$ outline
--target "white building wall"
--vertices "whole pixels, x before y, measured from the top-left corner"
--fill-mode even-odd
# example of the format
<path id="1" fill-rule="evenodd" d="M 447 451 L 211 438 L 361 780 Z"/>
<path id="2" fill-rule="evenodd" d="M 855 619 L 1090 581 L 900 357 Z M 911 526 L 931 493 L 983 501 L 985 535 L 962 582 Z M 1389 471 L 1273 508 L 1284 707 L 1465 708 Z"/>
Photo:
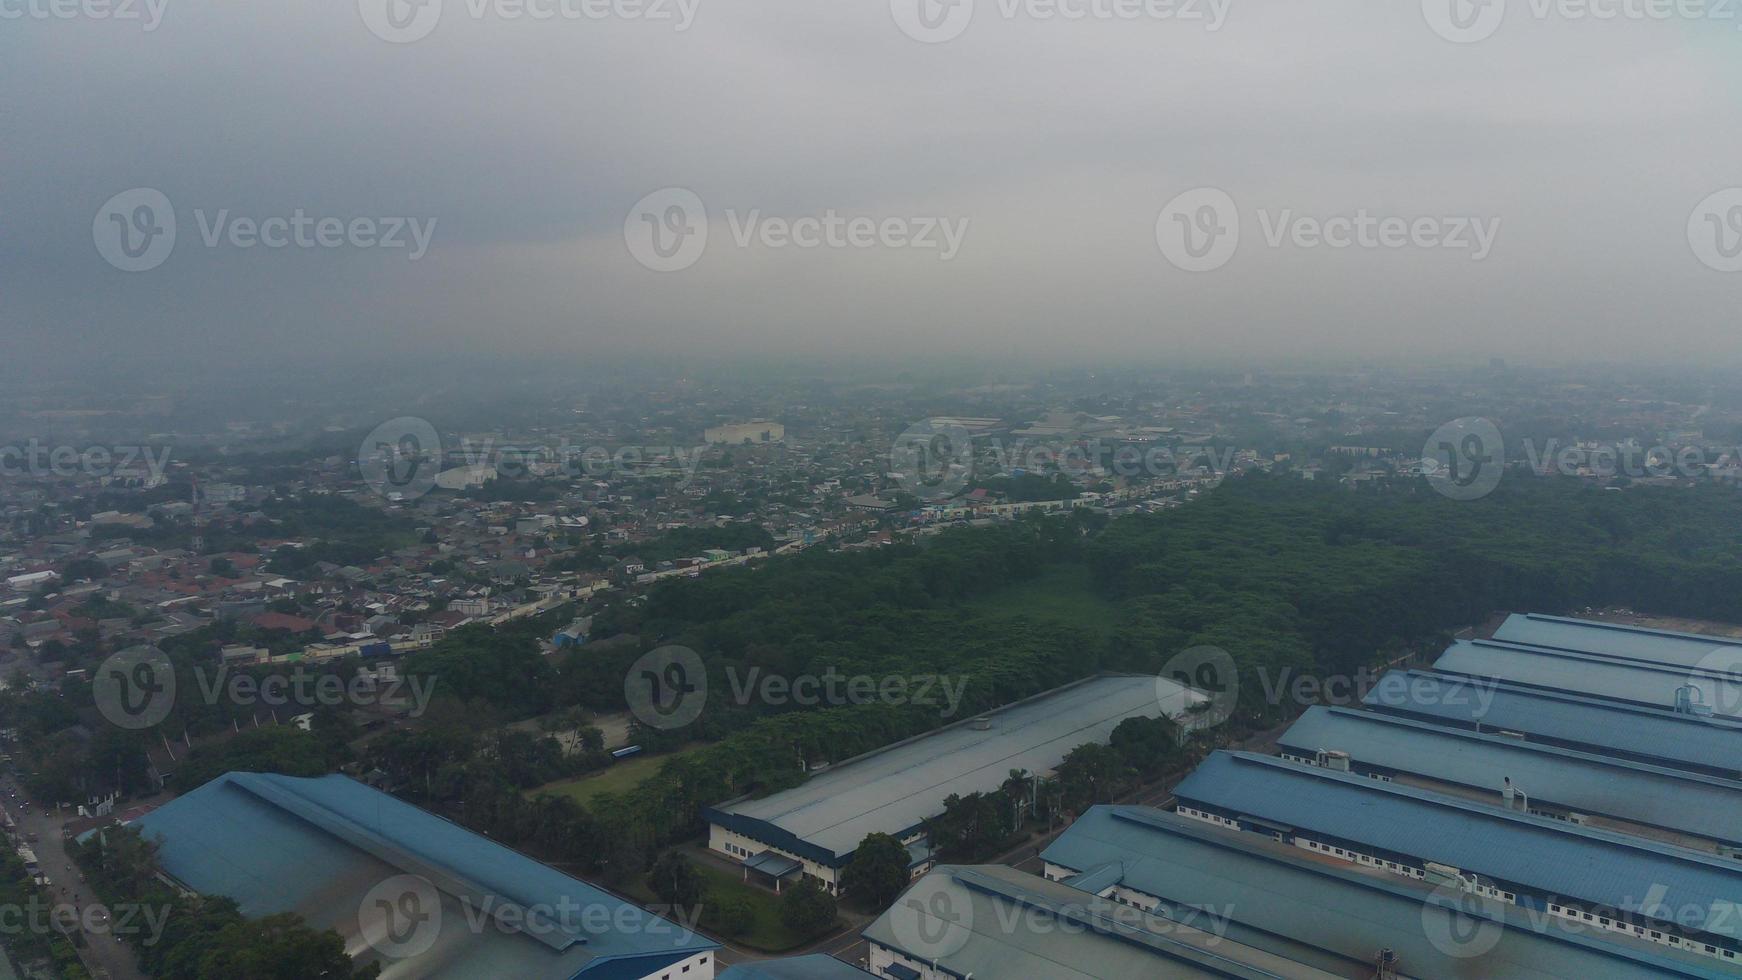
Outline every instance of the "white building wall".
<path id="1" fill-rule="evenodd" d="M 869 972 L 878 977 L 894 977 L 886 968 L 896 963 L 918 972 L 920 980 L 958 980 L 954 976 L 939 970 L 933 970 L 929 964 L 904 955 L 899 952 L 873 942 L 868 944 L 869 956 Z"/>
<path id="2" fill-rule="evenodd" d="M 669 966 L 656 973 L 647 975 L 643 980 L 715 980 L 715 960 L 713 951 L 706 951 Z"/>
<path id="3" fill-rule="evenodd" d="M 832 894 L 839 892 L 838 874 L 834 868 L 820 864 L 780 848 L 769 845 L 727 829 L 717 824 L 709 824 L 709 848 L 740 863 L 764 851 L 772 851 L 790 858 L 800 863 L 804 873 L 818 879 L 825 889 Z"/>

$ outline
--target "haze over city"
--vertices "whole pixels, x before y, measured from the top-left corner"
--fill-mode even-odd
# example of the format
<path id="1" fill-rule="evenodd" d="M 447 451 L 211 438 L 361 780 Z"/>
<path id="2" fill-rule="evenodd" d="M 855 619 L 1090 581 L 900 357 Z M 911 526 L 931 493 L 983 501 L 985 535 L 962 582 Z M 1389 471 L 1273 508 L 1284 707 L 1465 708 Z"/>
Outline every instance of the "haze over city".
<path id="1" fill-rule="evenodd" d="M 1703 265 L 1689 244 L 1689 218 L 1707 197 L 1733 185 L 1742 145 L 1736 23 L 1721 17 L 1583 17 L 1516 3 L 1490 38 L 1449 42 L 1416 3 L 1196 2 L 1162 15 L 1045 17 L 1046 6 L 981 3 L 958 37 L 928 44 L 903 29 L 902 5 L 779 3 L 568 7 L 449 2 L 432 29 L 403 44 L 382 39 L 354 4 L 282 8 L 191 1 L 128 7 L 138 20 L 52 17 L 20 0 L 0 39 L 5 175 L 0 189 L 0 312 L 12 359 L 64 374 L 82 364 L 249 368 L 380 358 L 589 358 L 643 355 L 914 359 L 948 355 L 1006 360 L 1363 358 L 1392 362 L 1732 362 L 1735 278 Z M 824 216 L 967 223 L 955 255 L 924 247 L 770 247 L 750 223 Z M 650 272 L 625 248 L 625 219 L 646 194 L 688 188 L 705 204 L 712 231 L 705 256 L 680 272 Z M 1240 252 L 1215 272 L 1182 272 L 1157 249 L 1157 217 L 1179 193 L 1220 188 L 1239 208 Z M 174 253 L 150 272 L 119 272 L 92 246 L 93 220 L 112 196 L 140 187 L 162 192 L 180 225 Z M 300 212 L 309 217 L 426 222 L 427 247 L 313 247 L 236 246 L 227 225 Z M 1300 247 L 1291 223 L 1371 216 L 1456 219 L 1493 228 L 1491 247 Z"/>

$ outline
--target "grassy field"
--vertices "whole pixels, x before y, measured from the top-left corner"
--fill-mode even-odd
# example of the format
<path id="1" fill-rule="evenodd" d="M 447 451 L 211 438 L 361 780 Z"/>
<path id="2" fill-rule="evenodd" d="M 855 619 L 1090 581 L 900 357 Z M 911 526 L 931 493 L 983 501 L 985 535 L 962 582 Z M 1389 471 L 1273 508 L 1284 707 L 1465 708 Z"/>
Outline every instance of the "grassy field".
<path id="1" fill-rule="evenodd" d="M 1036 579 L 969 601 L 966 606 L 973 611 L 990 617 L 1003 619 L 1023 617 L 1033 620 L 1090 630 L 1105 635 L 1118 618 L 1117 606 L 1094 593 L 1089 571 L 1085 566 L 1072 564 L 1048 568 Z"/>
<path id="2" fill-rule="evenodd" d="M 780 953 L 801 947 L 815 940 L 819 936 L 799 934 L 788 928 L 781 920 L 779 912 L 779 898 L 767 890 L 744 883 L 738 875 L 720 869 L 705 862 L 692 860 L 691 864 L 698 872 L 705 884 L 701 927 L 718 935 L 721 931 L 709 912 L 709 906 L 727 900 L 743 900 L 753 912 L 753 925 L 744 934 L 730 937 L 735 943 L 767 953 Z M 624 889 L 626 893 L 643 902 L 652 904 L 658 901 L 646 884 L 644 878 L 638 878 Z"/>
<path id="3" fill-rule="evenodd" d="M 550 783 L 527 792 L 530 797 L 545 794 L 567 796 L 584 805 L 599 795 L 607 793 L 620 794 L 629 790 L 656 773 L 664 762 L 702 747 L 693 746 L 675 752 L 661 755 L 641 755 L 614 764 L 605 770 L 574 779 Z"/>

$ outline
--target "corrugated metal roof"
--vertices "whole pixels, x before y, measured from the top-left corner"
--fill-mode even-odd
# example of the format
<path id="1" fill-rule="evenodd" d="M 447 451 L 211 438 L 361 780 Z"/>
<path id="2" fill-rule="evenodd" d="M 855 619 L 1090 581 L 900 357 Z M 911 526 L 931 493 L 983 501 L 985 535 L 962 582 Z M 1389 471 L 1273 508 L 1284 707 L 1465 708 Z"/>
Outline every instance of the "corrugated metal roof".
<path id="1" fill-rule="evenodd" d="M 369 952 L 361 933 L 360 910 L 371 889 L 399 876 L 415 875 L 431 883 L 440 901 L 439 932 L 428 950 L 414 957 L 384 961 L 384 976 L 572 978 L 608 975 L 626 958 L 644 958 L 651 964 L 718 947 L 683 928 L 434 815 L 340 775 L 306 779 L 231 772 L 151 812 L 134 823 L 147 840 L 160 841 L 159 861 L 166 872 L 199 893 L 230 896 L 249 917 L 295 911 L 317 929 L 335 928 L 351 950 Z M 487 913 L 503 909 L 524 910 L 540 917 L 541 925 L 516 932 L 494 927 Z"/>
<path id="2" fill-rule="evenodd" d="M 1236 815 L 1249 815 L 1351 843 L 1372 853 L 1435 862 L 1554 896 L 1656 918 L 1734 939 L 1742 934 L 1736 913 L 1742 906 L 1742 863 L 1615 833 L 1589 829 L 1354 775 L 1337 773 L 1250 753 L 1216 752 L 1174 790 L 1179 798 Z"/>
<path id="3" fill-rule="evenodd" d="M 1183 716 L 1190 701 L 1204 697 L 1154 675 L 1101 675 L 994 712 L 990 729 L 980 730 L 970 720 L 911 739 L 815 775 L 802 785 L 761 799 L 740 801 L 708 808 L 705 816 L 771 845 L 786 846 L 793 840 L 806 843 L 837 862 L 850 856 L 869 832 L 899 834 L 942 812 L 947 796 L 996 790 L 1015 768 L 1041 773 L 1056 768 L 1071 750 L 1088 742 L 1105 742 L 1120 722 L 1135 717 Z"/>
<path id="4" fill-rule="evenodd" d="M 1723 673 L 1713 673 L 1690 668 L 1660 666 L 1596 655 L 1484 641 L 1457 641 L 1433 664 L 1436 671 L 1494 678 L 1514 683 L 1673 710 L 1679 690 L 1690 685 L 1698 689 L 1704 703 L 1712 707 L 1715 715 L 1733 720 L 1742 720 L 1742 681 Z"/>
<path id="5" fill-rule="evenodd" d="M 1494 634 L 1494 640 L 1596 654 L 1676 667 L 1703 667 L 1735 672 L 1742 663 L 1742 639 L 1659 630 L 1627 625 L 1533 614 L 1512 614 Z"/>
<path id="6" fill-rule="evenodd" d="M 1154 980 L 1158 977 L 1329 980 L 1335 976 L 1265 950 L 1227 941 L 1210 931 L 1170 920 L 1005 866 L 942 866 L 923 877 L 862 933 L 867 939 L 959 977 L 1032 980 Z"/>
<path id="7" fill-rule="evenodd" d="M 1366 706 L 1375 710 L 1486 730 L 1514 731 L 1569 747 L 1648 761 L 1673 768 L 1686 768 L 1734 777 L 1742 773 L 1742 724 L 1589 697 L 1520 687 L 1497 681 L 1418 671 L 1392 671 L 1381 678 L 1363 699 Z"/>
<path id="8" fill-rule="evenodd" d="M 1041 855 L 1049 862 L 1078 870 L 1118 861 L 1126 869 L 1123 884 L 1178 908 L 1219 910 L 1232 917 L 1225 932 L 1231 941 L 1266 947 L 1344 975 L 1367 976 L 1350 969 L 1372 963 L 1375 952 L 1386 947 L 1398 953 L 1402 975 L 1421 978 L 1505 977 L 1509 980 L 1616 980 L 1620 978 L 1727 977 L 1733 974 L 1704 957 L 1653 949 L 1620 937 L 1611 942 L 1594 939 L 1553 918 L 1530 918 L 1521 910 L 1496 903 L 1463 913 L 1502 926 L 1491 949 L 1436 945 L 1429 933 L 1452 937 L 1470 932 L 1468 919 L 1457 924 L 1428 886 L 1384 873 L 1337 868 L 1307 856 L 1295 848 L 1242 832 L 1226 831 L 1147 807 L 1092 807 Z"/>
<path id="9" fill-rule="evenodd" d="M 1498 802 L 1503 780 L 1509 777 L 1536 801 L 1550 802 L 1577 812 L 1606 816 L 1742 846 L 1742 783 L 1501 737 L 1451 729 L 1379 713 L 1314 706 L 1278 739 L 1278 744 L 1301 756 L 1328 749 L 1348 752 L 1356 762 L 1492 792 Z"/>

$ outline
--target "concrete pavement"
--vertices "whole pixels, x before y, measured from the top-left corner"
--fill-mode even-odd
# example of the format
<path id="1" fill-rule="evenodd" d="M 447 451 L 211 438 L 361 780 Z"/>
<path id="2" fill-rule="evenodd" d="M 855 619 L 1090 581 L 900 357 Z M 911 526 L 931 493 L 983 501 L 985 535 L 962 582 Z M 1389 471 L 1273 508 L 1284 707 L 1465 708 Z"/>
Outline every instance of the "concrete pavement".
<path id="1" fill-rule="evenodd" d="M 22 788 L 11 776 L 0 777 L 0 792 L 7 794 L 2 802 L 17 823 L 20 840 L 36 854 L 41 872 L 51 880 L 46 890 L 55 904 L 63 904 L 77 910 L 80 931 L 84 933 L 84 944 L 78 951 L 88 971 L 99 980 L 147 980 L 125 940 L 111 929 L 146 929 L 145 917 L 134 913 L 124 914 L 119 921 L 99 902 L 77 866 L 72 864 L 60 831 L 65 819 L 29 800 Z"/>

